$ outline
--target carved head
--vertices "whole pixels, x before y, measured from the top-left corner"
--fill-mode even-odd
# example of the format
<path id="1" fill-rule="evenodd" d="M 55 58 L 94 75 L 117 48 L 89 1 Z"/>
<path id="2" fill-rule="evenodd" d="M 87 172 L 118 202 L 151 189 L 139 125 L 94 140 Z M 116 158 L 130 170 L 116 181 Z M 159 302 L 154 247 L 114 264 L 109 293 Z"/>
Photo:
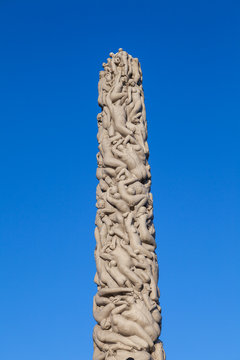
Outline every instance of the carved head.
<path id="1" fill-rule="evenodd" d="M 98 152 L 96 156 L 98 165 L 100 167 L 104 166 L 103 165 L 103 160 L 101 154 Z"/>
<path id="2" fill-rule="evenodd" d="M 111 195 L 114 195 L 117 191 L 117 187 L 116 186 L 112 186 L 109 191 Z"/>
<path id="3" fill-rule="evenodd" d="M 151 210 L 153 207 L 153 200 L 152 200 L 150 195 L 152 194 L 150 192 L 148 202 L 148 210 Z"/>
<path id="4" fill-rule="evenodd" d="M 119 150 L 122 151 L 124 150 L 124 146 L 120 144 L 118 147 Z"/>
<path id="5" fill-rule="evenodd" d="M 110 268 L 113 267 L 117 266 L 117 264 L 115 260 L 111 260 L 109 264 Z"/>
<path id="6" fill-rule="evenodd" d="M 98 199 L 97 204 L 97 208 L 99 209 L 103 209 L 105 206 L 105 201 L 102 199 Z M 100 213 L 100 217 L 103 217 L 101 215 Z"/>
<path id="7" fill-rule="evenodd" d="M 98 125 L 102 125 L 102 116 L 103 118 L 102 113 L 98 113 L 97 117 Z"/>
<path id="8" fill-rule="evenodd" d="M 110 82 L 112 79 L 112 75 L 110 71 L 106 71 L 108 72 L 105 72 L 105 78 L 107 82 Z"/>
<path id="9" fill-rule="evenodd" d="M 109 318 L 105 319 L 103 319 L 100 324 L 102 329 L 106 330 L 110 329 L 111 325 L 111 323 Z"/>
<path id="10" fill-rule="evenodd" d="M 141 145 L 137 144 L 139 145 L 135 145 L 135 150 L 138 151 L 142 150 L 142 149 Z"/>
<path id="11" fill-rule="evenodd" d="M 119 55 L 116 55 L 114 58 L 114 62 L 117 66 L 120 65 L 121 61 L 121 59 Z"/>
<path id="12" fill-rule="evenodd" d="M 119 200 L 121 198 L 120 194 L 116 192 L 113 196 L 115 199 Z"/>
<path id="13" fill-rule="evenodd" d="M 99 77 L 100 79 L 104 77 L 105 72 L 102 70 L 99 72 Z"/>
<path id="14" fill-rule="evenodd" d="M 139 194 L 143 193 L 143 186 L 138 180 L 136 183 L 135 181 L 134 187 L 136 191 L 137 194 Z"/>
<path id="15" fill-rule="evenodd" d="M 137 194 L 136 193 L 135 189 L 133 187 L 129 186 L 127 189 L 128 194 L 133 195 Z"/>
<path id="16" fill-rule="evenodd" d="M 121 80 L 122 80 L 123 85 L 127 84 L 128 80 L 127 76 L 122 76 Z"/>

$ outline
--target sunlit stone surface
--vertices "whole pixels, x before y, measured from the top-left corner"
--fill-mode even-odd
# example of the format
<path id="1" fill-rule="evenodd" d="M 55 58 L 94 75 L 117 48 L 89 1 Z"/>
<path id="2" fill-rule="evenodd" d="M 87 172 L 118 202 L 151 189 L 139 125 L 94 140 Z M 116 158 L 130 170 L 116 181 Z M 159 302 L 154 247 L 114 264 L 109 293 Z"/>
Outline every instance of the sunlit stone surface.
<path id="1" fill-rule="evenodd" d="M 158 273 L 158 266 L 156 253 L 155 232 L 153 222 L 153 203 L 151 190 L 151 175 L 148 161 L 149 151 L 147 141 L 147 128 L 141 69 L 138 59 L 120 49 L 116 54 L 110 53 L 110 57 L 103 65 L 104 70 L 100 71 L 98 102 L 102 110 L 97 116 L 98 124 L 98 132 L 97 137 L 99 144 L 97 176 L 99 183 L 97 187 L 97 209 L 95 234 L 96 242 L 95 257 L 97 270 L 95 280 L 98 290 L 94 298 L 93 309 L 94 318 L 98 322 L 93 331 L 94 349 L 93 360 L 165 360 L 165 354 L 159 337 L 161 330 L 161 308 L 159 304 Z"/>

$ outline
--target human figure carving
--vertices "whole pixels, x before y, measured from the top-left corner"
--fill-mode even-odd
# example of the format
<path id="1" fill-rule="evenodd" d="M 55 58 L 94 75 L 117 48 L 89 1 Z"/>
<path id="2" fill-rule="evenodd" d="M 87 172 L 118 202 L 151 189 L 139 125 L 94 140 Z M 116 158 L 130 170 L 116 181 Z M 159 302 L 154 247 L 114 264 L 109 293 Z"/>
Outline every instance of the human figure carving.
<path id="1" fill-rule="evenodd" d="M 148 161 L 149 151 L 147 141 L 147 130 L 146 113 L 142 83 L 142 74 L 139 61 L 120 48 L 116 54 L 111 52 L 100 73 L 98 88 L 99 93 L 98 102 L 102 111 L 97 115 L 98 129 L 97 139 L 99 144 L 99 151 L 97 155 L 98 168 L 96 174 L 99 181 L 96 193 L 97 207 L 95 235 L 96 241 L 95 257 L 97 270 L 94 280 L 98 287 L 93 304 L 93 314 L 97 323 L 93 332 L 94 349 L 93 360 L 165 360 L 165 354 L 162 346 L 162 342 L 158 340 L 161 330 L 162 315 L 159 303 L 158 272 L 158 266 L 156 252 L 155 231 L 153 223 L 153 201 L 151 191 L 151 175 Z"/>
<path id="2" fill-rule="evenodd" d="M 148 194 L 146 190 L 142 184 L 140 183 L 136 177 L 126 178 L 126 172 L 121 171 L 117 177 L 119 193 L 121 197 L 131 208 L 135 208 L 136 210 L 141 207 L 145 205 L 148 201 Z"/>
<path id="3" fill-rule="evenodd" d="M 138 180 L 143 180 L 147 178 L 148 174 L 146 167 L 143 161 L 143 156 L 145 162 L 145 156 L 144 151 L 142 154 L 142 150 L 140 145 L 134 145 L 129 143 L 125 144 L 123 144 L 124 141 L 125 140 L 121 139 L 115 143 L 112 147 L 112 153 L 119 159 L 124 162 L 127 167 L 128 170 L 134 175 L 135 175 Z"/>
<path id="4" fill-rule="evenodd" d="M 111 148 L 111 142 L 108 137 L 106 131 L 102 137 L 102 142 L 99 146 L 99 149 L 103 159 L 105 167 L 106 166 L 108 166 L 114 168 L 120 167 L 125 167 L 126 165 L 122 161 L 115 158 L 112 153 Z"/>
<path id="5" fill-rule="evenodd" d="M 136 289 L 141 290 L 141 289 L 143 285 L 141 278 L 138 276 L 136 274 L 132 269 L 134 265 L 141 266 L 137 261 L 136 259 L 132 258 L 126 250 L 121 245 L 119 241 L 120 240 L 116 240 L 115 248 L 112 250 L 108 250 L 108 252 L 105 252 L 109 245 L 106 245 L 106 248 L 101 251 L 100 256 L 103 260 L 114 261 L 115 261 L 118 268 L 121 273 L 126 276 L 127 279 L 134 285 Z"/>
<path id="6" fill-rule="evenodd" d="M 138 228 L 142 241 L 148 244 L 155 246 L 155 240 L 154 238 L 147 227 L 147 222 L 148 216 L 147 211 L 145 207 L 141 207 L 138 212 L 137 220 L 138 226 L 139 224 Z"/>
<path id="7" fill-rule="evenodd" d="M 128 204 L 123 200 L 118 192 L 117 186 L 113 186 L 107 190 L 107 193 L 106 198 L 109 203 L 115 207 L 121 212 L 123 213 L 131 211 L 130 210 L 130 208 Z"/>
<path id="8" fill-rule="evenodd" d="M 142 99 L 140 87 L 138 86 L 137 85 L 134 80 L 130 80 L 128 90 L 128 98 L 126 102 L 128 106 L 129 104 L 128 111 L 129 121 L 133 122 L 142 115 L 143 103 L 143 99 Z"/>
<path id="9" fill-rule="evenodd" d="M 111 116 L 113 120 L 114 127 L 117 132 L 123 136 L 126 136 L 132 134 L 132 131 L 127 128 L 126 125 L 127 116 L 126 113 L 126 104 L 124 104 L 124 100 L 127 98 L 127 94 L 123 91 L 124 85 L 124 80 L 121 75 L 121 73 L 119 73 L 116 77 L 116 79 L 114 85 L 106 97 L 106 103 L 110 111 Z"/>
<path id="10" fill-rule="evenodd" d="M 133 58 L 132 61 L 132 68 L 133 80 L 136 82 L 134 83 L 141 85 L 138 83 L 141 83 L 142 77 L 142 73 L 139 62 L 137 58 Z"/>
<path id="11" fill-rule="evenodd" d="M 141 240 L 138 234 L 137 230 L 133 224 L 133 215 L 130 211 L 127 216 L 125 220 L 126 230 L 128 234 L 130 240 L 130 244 L 135 253 L 139 254 L 139 253 L 144 255 L 149 258 L 152 259 L 153 255 L 150 251 L 146 250 L 142 245 Z"/>

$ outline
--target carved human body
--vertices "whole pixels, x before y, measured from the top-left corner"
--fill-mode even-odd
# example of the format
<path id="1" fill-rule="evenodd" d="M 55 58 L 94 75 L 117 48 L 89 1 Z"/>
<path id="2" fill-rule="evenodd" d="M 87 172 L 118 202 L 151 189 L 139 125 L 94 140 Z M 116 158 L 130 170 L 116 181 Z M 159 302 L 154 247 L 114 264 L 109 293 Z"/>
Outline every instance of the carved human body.
<path id="1" fill-rule="evenodd" d="M 93 360 L 165 360 L 165 354 L 161 343 L 158 339 L 161 331 L 161 308 L 159 304 L 158 273 L 158 266 L 155 251 L 156 246 L 153 219 L 150 167 L 148 163 L 148 154 L 146 115 L 142 85 L 142 74 L 139 61 L 120 48 L 117 54 L 110 53 L 110 58 L 103 64 L 104 70 L 100 72 L 98 103 L 103 110 L 97 115 L 99 151 L 97 155 L 98 167 L 96 175 L 99 181 L 97 188 L 97 209 L 95 234 L 96 242 L 95 256 L 97 272 L 94 280 L 98 287 L 98 291 L 94 298 L 93 309 L 94 317 L 97 323 L 93 331 L 94 349 Z"/>

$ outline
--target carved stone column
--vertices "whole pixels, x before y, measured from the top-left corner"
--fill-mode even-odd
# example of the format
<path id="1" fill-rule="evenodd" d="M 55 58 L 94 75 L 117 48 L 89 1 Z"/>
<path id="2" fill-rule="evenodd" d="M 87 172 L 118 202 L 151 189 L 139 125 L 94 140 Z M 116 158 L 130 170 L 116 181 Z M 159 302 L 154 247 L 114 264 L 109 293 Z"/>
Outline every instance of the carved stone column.
<path id="1" fill-rule="evenodd" d="M 100 72 L 100 78 L 98 86 L 99 93 L 98 102 L 102 110 L 97 116 L 98 124 L 98 132 L 97 137 L 99 144 L 97 176 L 99 183 L 97 187 L 97 207 L 95 235 L 96 241 L 95 257 L 97 270 L 94 281 L 97 285 L 98 291 L 94 298 L 93 309 L 94 317 L 97 323 L 93 330 L 94 350 L 93 360 L 162 360 L 166 357 L 161 342 L 158 338 L 161 331 L 161 308 L 159 304 L 158 273 L 158 266 L 156 253 L 155 232 L 153 222 L 153 203 L 151 191 L 151 176 L 148 161 L 149 151 L 147 141 L 147 129 L 141 69 L 138 59 L 120 49 L 116 54 L 110 53 L 107 63 L 103 63 L 104 70 Z"/>

